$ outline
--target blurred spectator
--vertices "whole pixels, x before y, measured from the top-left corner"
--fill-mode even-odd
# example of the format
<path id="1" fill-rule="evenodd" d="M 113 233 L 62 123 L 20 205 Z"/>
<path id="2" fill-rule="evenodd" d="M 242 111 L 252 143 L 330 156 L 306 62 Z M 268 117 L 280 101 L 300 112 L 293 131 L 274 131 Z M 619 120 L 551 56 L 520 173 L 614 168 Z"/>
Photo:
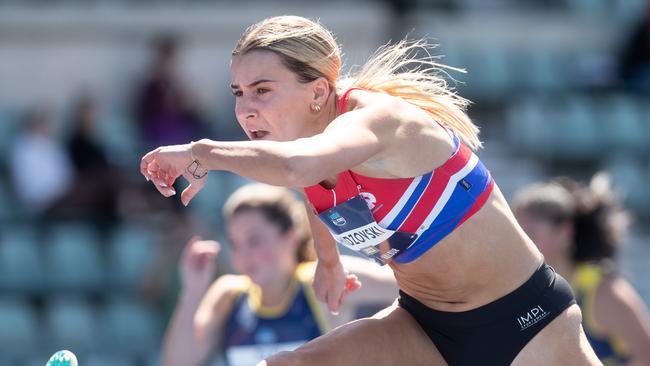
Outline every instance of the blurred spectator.
<path id="1" fill-rule="evenodd" d="M 95 130 L 99 113 L 97 101 L 93 97 L 84 94 L 78 98 L 73 108 L 71 123 L 72 130 L 67 143 L 67 151 L 73 164 L 75 178 L 73 186 L 63 199 L 56 206 L 54 210 L 59 218 L 86 219 L 98 219 L 102 221 L 114 221 L 117 217 L 117 201 L 118 189 L 121 185 L 118 172 L 114 167 L 110 165 L 106 154 L 97 139 Z"/>
<path id="2" fill-rule="evenodd" d="M 154 59 L 149 74 L 137 91 L 135 111 L 139 129 L 147 149 L 152 147 L 172 144 L 185 143 L 201 135 L 202 122 L 197 103 L 177 74 L 177 65 L 179 54 L 180 44 L 176 36 L 166 35 L 158 38 L 154 43 Z"/>
<path id="3" fill-rule="evenodd" d="M 372 264 L 361 258 L 342 257 L 344 267 L 359 276 L 348 276 L 349 286 L 358 286 L 358 280 L 362 281 L 363 287 L 347 296 L 340 315 L 325 320 L 328 313 L 324 305 L 316 300 L 311 284 L 315 269 L 313 248 L 304 207 L 288 189 L 252 183 L 234 192 L 223 207 L 232 249 L 232 262 L 241 275 L 224 275 L 213 281 L 216 270 L 215 259 L 220 250 L 220 243 L 194 238 L 187 244 L 179 261 L 179 269 L 182 285 L 176 310 L 168 328 L 163 348 L 163 365 L 178 365 L 197 366 L 215 358 L 223 351 L 229 366 L 253 365 L 268 355 L 284 350 L 292 349 L 322 334 L 332 327 L 353 320 L 359 308 L 374 306 L 377 310 L 387 306 L 396 298 L 397 290 L 393 276 L 386 267 L 383 271 L 368 267 Z"/>
<path id="4" fill-rule="evenodd" d="M 71 163 L 62 144 L 53 135 L 51 129 L 51 117 L 48 111 L 43 108 L 33 108 L 27 115 L 23 130 L 13 140 L 9 153 L 9 169 L 16 194 L 28 213 L 39 215 L 46 210 L 67 192 L 72 183 L 73 176 Z"/>
<path id="5" fill-rule="evenodd" d="M 625 45 L 623 51 L 621 58 L 620 72 L 625 87 L 635 91 L 646 93 L 650 93 L 650 1 L 646 8 L 645 15 L 638 25 L 634 28 Z"/>
<path id="6" fill-rule="evenodd" d="M 617 365 L 650 365 L 650 314 L 642 299 L 628 281 L 618 273 L 613 261 L 627 228 L 628 218 L 610 187 L 609 177 L 598 173 L 587 187 L 565 177 L 549 183 L 530 185 L 516 194 L 513 207 L 519 222 L 544 255 L 547 262 L 566 278 L 571 280 L 576 297 L 583 313 L 583 326 L 588 339 L 599 358 L 608 366 Z"/>
<path id="7" fill-rule="evenodd" d="M 96 128 L 99 111 L 97 102 L 92 96 L 86 95 L 82 95 L 75 103 L 73 108 L 71 124 L 72 128 L 72 132 L 68 141 L 68 150 L 78 176 L 82 176 L 85 174 L 93 174 L 111 168 L 108 162 L 106 155 L 97 139 L 96 132 Z"/>

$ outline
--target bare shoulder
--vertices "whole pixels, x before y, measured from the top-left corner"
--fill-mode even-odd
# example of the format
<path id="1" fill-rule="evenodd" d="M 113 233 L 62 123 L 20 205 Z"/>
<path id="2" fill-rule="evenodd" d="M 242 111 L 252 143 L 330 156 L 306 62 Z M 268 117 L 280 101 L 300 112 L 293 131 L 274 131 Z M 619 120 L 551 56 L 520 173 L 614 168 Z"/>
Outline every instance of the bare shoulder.
<path id="1" fill-rule="evenodd" d="M 630 282 L 619 274 L 612 274 L 603 279 L 603 280 L 598 286 L 596 293 L 596 303 L 609 310 L 620 310 L 623 308 L 630 308 L 636 306 L 639 301 L 642 301 L 639 295 Z"/>
<path id="2" fill-rule="evenodd" d="M 429 113 L 415 105 L 401 98 L 383 93 L 364 90 L 354 90 L 349 94 L 348 105 L 348 118 L 338 121 L 342 127 L 347 129 L 353 123 L 359 123 L 364 128 L 370 129 L 379 138 L 391 142 L 386 144 L 387 148 L 380 154 L 353 170 L 360 174 L 382 178 L 407 178 L 426 173 L 443 164 L 453 151 L 454 146 L 446 130 Z"/>
<path id="3" fill-rule="evenodd" d="M 364 89 L 354 89 L 347 92 L 347 111 L 352 111 L 357 109 L 366 107 L 370 105 L 379 104 L 392 101 L 395 98 L 387 94 Z"/>
<path id="4" fill-rule="evenodd" d="M 228 274 L 220 276 L 217 280 L 216 279 L 205 294 L 197 311 L 195 320 L 200 323 L 211 323 L 213 320 L 222 318 L 230 312 L 230 309 L 235 299 L 248 289 L 251 285 L 250 279 L 246 276 Z"/>
<path id="5" fill-rule="evenodd" d="M 631 356 L 641 364 L 649 364 L 650 360 L 650 313 L 644 301 L 630 283 L 623 277 L 619 275 L 607 277 L 599 286 L 596 297 L 596 307 L 595 311 L 597 322 L 609 333 L 620 337 L 630 348 Z"/>
<path id="6" fill-rule="evenodd" d="M 226 274 L 219 277 L 210 287 L 205 296 L 207 298 L 211 298 L 216 302 L 233 296 L 237 296 L 248 289 L 251 285 L 251 281 L 247 276 L 230 274 Z"/>
<path id="7" fill-rule="evenodd" d="M 401 122 L 414 124 L 418 122 L 428 122 L 431 118 L 425 111 L 399 97 L 380 92 L 360 89 L 351 91 L 348 96 L 348 111 L 353 111 L 363 109 L 369 109 Z"/>
<path id="8" fill-rule="evenodd" d="M 613 274 L 606 277 L 599 285 L 596 294 L 596 315 L 598 322 L 608 328 L 617 327 L 620 323 L 621 316 L 611 316 L 614 314 L 625 314 L 637 317 L 647 317 L 648 313 L 647 308 L 640 296 L 629 281 L 619 274 Z"/>

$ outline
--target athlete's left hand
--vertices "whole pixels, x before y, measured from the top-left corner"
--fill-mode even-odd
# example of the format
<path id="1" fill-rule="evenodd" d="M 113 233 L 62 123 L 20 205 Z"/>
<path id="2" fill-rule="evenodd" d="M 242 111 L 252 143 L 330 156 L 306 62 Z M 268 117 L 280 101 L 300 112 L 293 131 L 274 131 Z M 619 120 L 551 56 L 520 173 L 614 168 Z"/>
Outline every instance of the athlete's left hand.
<path id="1" fill-rule="evenodd" d="M 161 194 L 166 197 L 170 197 L 176 194 L 173 185 L 176 180 L 179 176 L 183 176 L 189 183 L 188 187 L 181 193 L 181 201 L 186 206 L 205 185 L 208 176 L 199 179 L 195 178 L 187 169 L 192 163 L 191 144 L 183 144 L 181 145 L 173 145 L 160 147 L 147 153 L 142 159 L 140 168 L 143 175 L 146 179 L 151 181 Z"/>

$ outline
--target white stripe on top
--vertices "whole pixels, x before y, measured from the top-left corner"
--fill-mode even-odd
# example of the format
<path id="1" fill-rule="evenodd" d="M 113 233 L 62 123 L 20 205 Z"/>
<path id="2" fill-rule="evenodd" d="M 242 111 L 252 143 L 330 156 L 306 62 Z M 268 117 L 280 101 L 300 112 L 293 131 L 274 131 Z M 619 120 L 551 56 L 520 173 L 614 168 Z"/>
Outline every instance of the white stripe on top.
<path id="1" fill-rule="evenodd" d="M 466 176 L 475 168 L 479 161 L 477 155 L 472 153 L 471 157 L 465 166 L 459 171 L 452 176 L 450 178 L 443 192 L 432 210 L 418 229 L 416 233 L 420 235 L 429 228 L 431 224 L 437 217 L 447 203 L 456 187 L 457 183 Z"/>
<path id="2" fill-rule="evenodd" d="M 399 200 L 393 207 L 389 212 L 379 223 L 380 227 L 386 228 L 390 225 L 405 205 L 411 196 L 413 192 L 420 182 L 423 176 L 418 176 L 412 181 Z"/>

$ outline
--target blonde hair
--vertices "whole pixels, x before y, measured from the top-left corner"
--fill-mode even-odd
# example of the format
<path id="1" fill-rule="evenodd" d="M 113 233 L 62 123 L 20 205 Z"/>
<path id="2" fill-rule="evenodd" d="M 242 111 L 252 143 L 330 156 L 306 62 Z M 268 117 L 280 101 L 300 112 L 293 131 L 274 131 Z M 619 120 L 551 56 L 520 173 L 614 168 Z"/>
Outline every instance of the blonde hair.
<path id="1" fill-rule="evenodd" d="M 405 40 L 393 45 L 383 45 L 361 69 L 358 74 L 340 78 L 341 56 L 340 50 L 332 33 L 318 23 L 302 17 L 294 16 L 280 16 L 268 18 L 249 27 L 244 33 L 233 50 L 231 55 L 241 55 L 253 50 L 268 50 L 277 54 L 287 68 L 297 74 L 300 81 L 306 83 L 323 76 L 332 87 L 340 91 L 354 87 L 380 92 L 399 97 L 424 110 L 440 123 L 451 129 L 474 151 L 483 146 L 478 137 L 479 130 L 464 112 L 471 102 L 456 94 L 449 86 L 446 79 L 446 70 L 465 71 L 435 62 L 436 58 L 428 53 L 429 43 L 424 39 L 409 42 Z M 426 53 L 426 57 L 418 57 L 420 52 Z"/>
<path id="2" fill-rule="evenodd" d="M 297 263 L 316 260 L 312 242 L 312 238 L 304 206 L 289 189 L 258 183 L 244 185 L 236 190 L 226 201 L 223 207 L 223 216 L 228 222 L 236 214 L 249 211 L 257 211 L 267 220 L 278 227 L 283 234 L 289 230 L 294 229 L 298 235 L 299 245 L 296 255 Z"/>
<path id="3" fill-rule="evenodd" d="M 321 25 L 303 17 L 293 16 L 280 16 L 266 19 L 249 27 L 244 33 L 232 51 L 232 56 L 241 55 L 254 50 L 269 50 L 280 56 L 284 65 L 298 75 L 299 80 L 304 83 L 310 82 L 324 76 L 332 88 L 335 88 L 341 65 L 340 51 L 333 35 Z"/>

